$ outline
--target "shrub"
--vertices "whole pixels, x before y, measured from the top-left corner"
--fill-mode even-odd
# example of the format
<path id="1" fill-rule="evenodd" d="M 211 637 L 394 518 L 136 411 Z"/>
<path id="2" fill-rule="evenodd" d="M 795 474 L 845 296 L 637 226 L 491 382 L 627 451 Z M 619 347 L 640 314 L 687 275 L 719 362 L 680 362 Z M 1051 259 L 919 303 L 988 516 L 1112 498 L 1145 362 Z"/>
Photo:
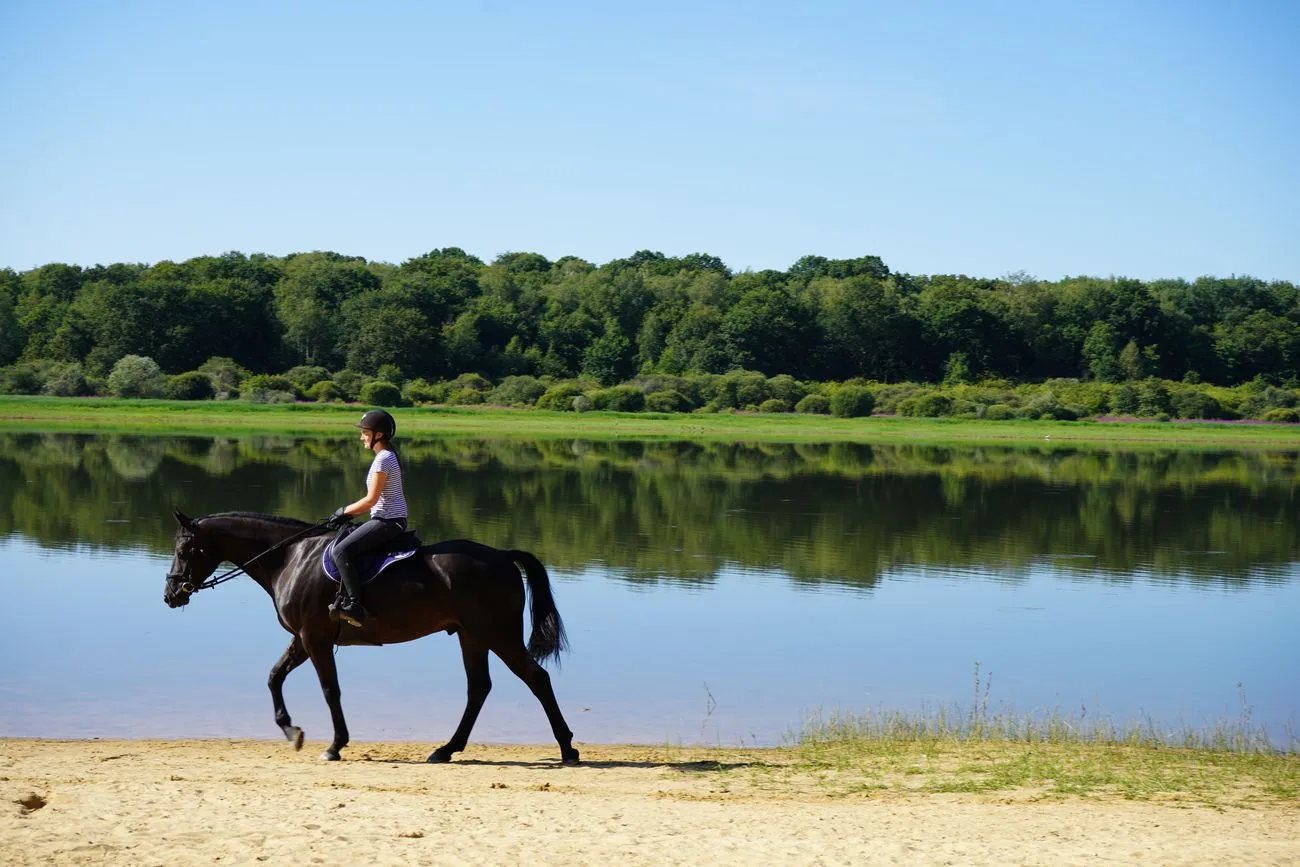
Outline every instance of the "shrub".
<path id="1" fill-rule="evenodd" d="M 261 374 L 256 374 L 246 378 L 240 385 L 240 394 L 241 398 L 257 403 L 285 403 L 284 394 L 291 401 L 297 397 L 297 391 L 292 382 L 285 375 Z"/>
<path id="2" fill-rule="evenodd" d="M 679 413 L 689 411 L 690 405 L 687 399 L 679 391 L 671 390 L 656 391 L 646 395 L 645 404 L 647 410 L 657 412 Z"/>
<path id="3" fill-rule="evenodd" d="M 126 398 L 156 397 L 161 395 L 165 381 L 165 377 L 158 365 L 153 359 L 145 356 L 127 355 L 117 361 L 108 376 L 107 385 L 109 392 L 115 396 Z"/>
<path id="4" fill-rule="evenodd" d="M 915 417 L 942 417 L 952 414 L 953 400 L 946 395 L 935 392 L 927 392 L 905 399 L 899 404 L 898 411 L 900 415 Z"/>
<path id="5" fill-rule="evenodd" d="M 446 402 L 453 405 L 478 405 L 485 402 L 486 392 L 473 388 L 458 388 L 450 391 L 446 397 Z"/>
<path id="6" fill-rule="evenodd" d="M 1011 406 L 1004 404 L 992 404 L 985 409 L 984 418 L 990 420 L 1008 420 L 1016 417 L 1015 411 Z"/>
<path id="7" fill-rule="evenodd" d="M 845 385 L 834 391 L 830 397 L 830 405 L 831 413 L 837 417 L 845 418 L 869 416 L 873 411 L 875 404 L 874 395 L 865 387 L 854 385 Z"/>
<path id="8" fill-rule="evenodd" d="M 440 402 L 443 396 L 443 390 L 436 385 L 428 382 L 421 377 L 407 381 L 402 388 L 402 395 L 408 402 L 418 404 Z"/>
<path id="9" fill-rule="evenodd" d="M 579 413 L 590 411 L 593 407 L 593 401 L 584 394 L 579 394 L 572 398 L 571 405 L 572 410 Z"/>
<path id="10" fill-rule="evenodd" d="M 46 394 L 58 396 L 76 396 L 91 393 L 91 389 L 86 379 L 82 366 L 75 362 L 52 363 L 45 371 L 44 380 L 42 391 Z"/>
<path id="11" fill-rule="evenodd" d="M 1054 394 L 1047 392 L 1040 392 L 1034 396 L 1023 405 L 1019 412 L 1020 416 L 1027 419 L 1062 420 L 1075 421 L 1079 416 L 1078 411 L 1061 403 Z"/>
<path id="12" fill-rule="evenodd" d="M 384 380 L 375 380 L 365 384 L 361 390 L 361 402 L 372 406 L 391 407 L 401 406 L 403 402 L 401 392 L 397 385 Z"/>
<path id="13" fill-rule="evenodd" d="M 645 408 L 645 394 L 639 389 L 632 386 L 617 386 L 592 392 L 589 396 L 594 408 L 601 410 L 628 412 L 639 412 Z"/>
<path id="14" fill-rule="evenodd" d="M 1140 416 L 1155 416 L 1162 413 L 1167 414 L 1172 413 L 1173 407 L 1169 390 L 1163 382 L 1157 379 L 1147 379 L 1138 385 L 1138 397 L 1139 403 L 1137 411 Z"/>
<path id="15" fill-rule="evenodd" d="M 300 365 L 290 369 L 284 375 L 299 392 L 305 393 L 316 383 L 329 379 L 329 373 L 324 367 L 311 365 Z"/>
<path id="16" fill-rule="evenodd" d="M 215 396 L 215 390 L 210 378 L 206 375 L 198 371 L 190 371 L 169 377 L 165 383 L 163 391 L 167 398 L 177 400 L 209 400 Z"/>
<path id="17" fill-rule="evenodd" d="M 1252 393 L 1242 401 L 1240 411 L 1243 416 L 1257 418 L 1264 418 L 1268 410 L 1276 408 L 1291 408 L 1297 405 L 1297 398 L 1295 394 L 1288 390 L 1269 385 L 1265 385 Z"/>
<path id="18" fill-rule="evenodd" d="M 1129 383 L 1124 383 L 1115 388 L 1110 401 L 1111 409 L 1118 414 L 1129 415 L 1137 413 L 1139 408 L 1139 396 L 1136 387 Z"/>
<path id="19" fill-rule="evenodd" d="M 344 397 L 343 391 L 333 380 L 325 379 L 315 383 L 306 390 L 305 397 L 320 403 L 342 401 Z"/>
<path id="20" fill-rule="evenodd" d="M 780 374 L 769 379 L 767 384 L 772 397 L 786 402 L 790 406 L 794 406 L 809 393 L 809 389 L 788 374 Z"/>
<path id="21" fill-rule="evenodd" d="M 382 381 L 390 382 L 399 386 L 403 385 L 405 381 L 405 377 L 400 367 L 392 363 L 380 365 L 376 373 L 376 379 Z"/>
<path id="22" fill-rule="evenodd" d="M 536 378 L 530 375 L 506 376 L 499 385 L 488 394 L 487 398 L 490 402 L 503 405 L 518 406 L 532 406 L 547 390 L 545 385 Z"/>
<path id="23" fill-rule="evenodd" d="M 1191 389 L 1177 391 L 1172 397 L 1172 406 L 1177 416 L 1182 418 L 1197 419 L 1220 419 L 1227 418 L 1228 414 L 1218 400 L 1210 395 Z"/>
<path id="24" fill-rule="evenodd" d="M 238 396 L 240 383 L 249 376 L 250 372 L 227 357 L 214 356 L 209 358 L 198 368 L 198 372 L 202 373 L 208 377 L 214 389 L 214 396 L 220 400 L 232 399 Z"/>
<path id="25" fill-rule="evenodd" d="M 759 405 L 758 411 L 764 413 L 787 413 L 791 411 L 791 406 L 787 401 L 775 398 L 771 398 Z"/>
<path id="26" fill-rule="evenodd" d="M 354 401 L 358 399 L 362 388 L 369 380 L 367 376 L 359 372 L 345 369 L 335 373 L 331 378 L 341 392 L 345 401 Z"/>
<path id="27" fill-rule="evenodd" d="M 1293 408 L 1280 407 L 1267 410 L 1262 414 L 1263 421 L 1282 423 L 1293 423 L 1300 422 L 1300 410 Z"/>
<path id="28" fill-rule="evenodd" d="M 536 402 L 537 408 L 545 410 L 562 411 L 571 411 L 575 409 L 573 402 L 575 397 L 581 396 L 583 392 L 582 388 L 576 383 L 569 382 L 556 385 L 547 390 Z"/>
<path id="29" fill-rule="evenodd" d="M 828 398 L 821 394 L 811 393 L 799 400 L 794 407 L 795 412 L 809 414 L 829 414 L 831 410 L 830 402 Z"/>
<path id="30" fill-rule="evenodd" d="M 35 366 L 29 362 L 12 365 L 0 370 L 0 393 L 9 394 L 38 394 L 43 387 L 43 383 Z"/>

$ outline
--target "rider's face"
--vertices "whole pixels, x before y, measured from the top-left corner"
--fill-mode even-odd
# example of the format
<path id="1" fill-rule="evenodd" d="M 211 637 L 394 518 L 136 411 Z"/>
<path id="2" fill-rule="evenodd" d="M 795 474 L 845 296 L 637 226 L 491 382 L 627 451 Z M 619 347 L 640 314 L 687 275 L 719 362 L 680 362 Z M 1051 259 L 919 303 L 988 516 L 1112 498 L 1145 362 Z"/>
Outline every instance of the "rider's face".
<path id="1" fill-rule="evenodd" d="M 362 428 L 360 434 L 360 438 L 367 449 L 372 448 L 375 436 L 375 431 Z"/>

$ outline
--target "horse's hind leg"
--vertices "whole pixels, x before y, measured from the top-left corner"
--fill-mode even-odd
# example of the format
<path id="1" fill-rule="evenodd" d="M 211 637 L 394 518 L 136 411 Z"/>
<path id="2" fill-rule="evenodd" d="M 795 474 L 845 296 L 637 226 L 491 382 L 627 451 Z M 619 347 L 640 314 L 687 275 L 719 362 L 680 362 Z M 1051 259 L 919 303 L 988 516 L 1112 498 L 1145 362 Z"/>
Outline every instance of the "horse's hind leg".
<path id="1" fill-rule="evenodd" d="M 513 672 L 520 677 L 542 704 L 556 739 L 561 749 L 562 762 L 566 765 L 575 765 L 579 763 L 579 752 L 572 745 L 573 735 L 564 719 L 553 691 L 549 674 L 528 653 L 521 640 L 515 639 L 503 646 L 491 648 Z"/>
<path id="2" fill-rule="evenodd" d="M 271 670 L 268 685 L 272 695 L 275 720 L 288 740 L 292 742 L 296 751 L 303 747 L 304 734 L 299 727 L 292 725 L 290 716 L 284 702 L 282 687 L 288 675 L 309 657 L 296 635 L 284 653 Z"/>
<path id="3" fill-rule="evenodd" d="M 459 637 L 467 680 L 467 703 L 458 727 L 450 740 L 427 757 L 429 763 L 448 763 L 454 753 L 462 751 L 467 744 L 469 736 L 484 703 L 491 689 L 491 683 L 488 661 L 488 650 L 481 642 L 461 632 Z"/>

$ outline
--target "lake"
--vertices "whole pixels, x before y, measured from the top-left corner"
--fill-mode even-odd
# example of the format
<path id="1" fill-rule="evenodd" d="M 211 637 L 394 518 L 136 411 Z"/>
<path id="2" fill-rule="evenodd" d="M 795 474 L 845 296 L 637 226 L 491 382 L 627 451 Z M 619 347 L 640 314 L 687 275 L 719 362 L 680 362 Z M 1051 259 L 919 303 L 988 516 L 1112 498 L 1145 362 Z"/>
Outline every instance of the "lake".
<path id="1" fill-rule="evenodd" d="M 1107 718 L 1180 729 L 1249 720 L 1281 747 L 1292 743 L 1300 716 L 1300 452 L 831 445 L 427 439 L 401 443 L 406 486 L 415 526 L 426 541 L 458 537 L 533 551 L 548 565 L 573 647 L 552 681 L 578 742 L 780 745 L 811 715 L 840 712 L 968 710 L 986 694 L 989 711 Z M 0 586 L 7 624 L 0 632 L 0 735 L 31 737 L 278 737 L 265 680 L 288 641 L 263 590 L 246 578 L 200 594 L 186 610 L 170 611 L 160 599 L 175 530 L 172 508 L 196 515 L 242 509 L 317 520 L 362 493 L 368 456 L 354 439 L 0 434 Z M 387 739 L 444 742 L 463 708 L 464 680 L 457 641 L 442 635 L 405 645 L 339 650 L 343 700 L 354 742 Z M 549 727 L 531 694 L 495 661 L 494 688 L 473 735 L 477 741 L 550 743 Z M 288 708 L 311 739 L 329 737 L 328 713 L 309 665 L 286 684 Z"/>

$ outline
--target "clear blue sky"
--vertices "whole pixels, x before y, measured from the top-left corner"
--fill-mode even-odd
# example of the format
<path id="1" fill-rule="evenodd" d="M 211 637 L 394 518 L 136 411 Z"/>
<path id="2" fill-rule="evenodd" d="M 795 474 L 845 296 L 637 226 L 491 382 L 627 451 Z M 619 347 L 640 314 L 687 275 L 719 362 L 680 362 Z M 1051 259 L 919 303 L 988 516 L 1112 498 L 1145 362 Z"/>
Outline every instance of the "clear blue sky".
<path id="1" fill-rule="evenodd" d="M 6 0 L 0 4 L 0 265 L 23 270 L 45 263 L 152 262 L 234 250 L 277 254 L 323 248 L 395 263 L 437 247 L 458 246 L 489 261 L 506 250 L 580 256 L 597 264 L 641 250 L 714 253 L 735 269 L 786 268 L 801 255 L 879 255 L 894 270 L 993 277 L 1021 270 L 1048 280 L 1074 274 L 1180 277 L 1237 274 L 1300 281 L 1300 1 L 1106 0 L 1014 2 L 544 2 L 97 2 Z"/>

